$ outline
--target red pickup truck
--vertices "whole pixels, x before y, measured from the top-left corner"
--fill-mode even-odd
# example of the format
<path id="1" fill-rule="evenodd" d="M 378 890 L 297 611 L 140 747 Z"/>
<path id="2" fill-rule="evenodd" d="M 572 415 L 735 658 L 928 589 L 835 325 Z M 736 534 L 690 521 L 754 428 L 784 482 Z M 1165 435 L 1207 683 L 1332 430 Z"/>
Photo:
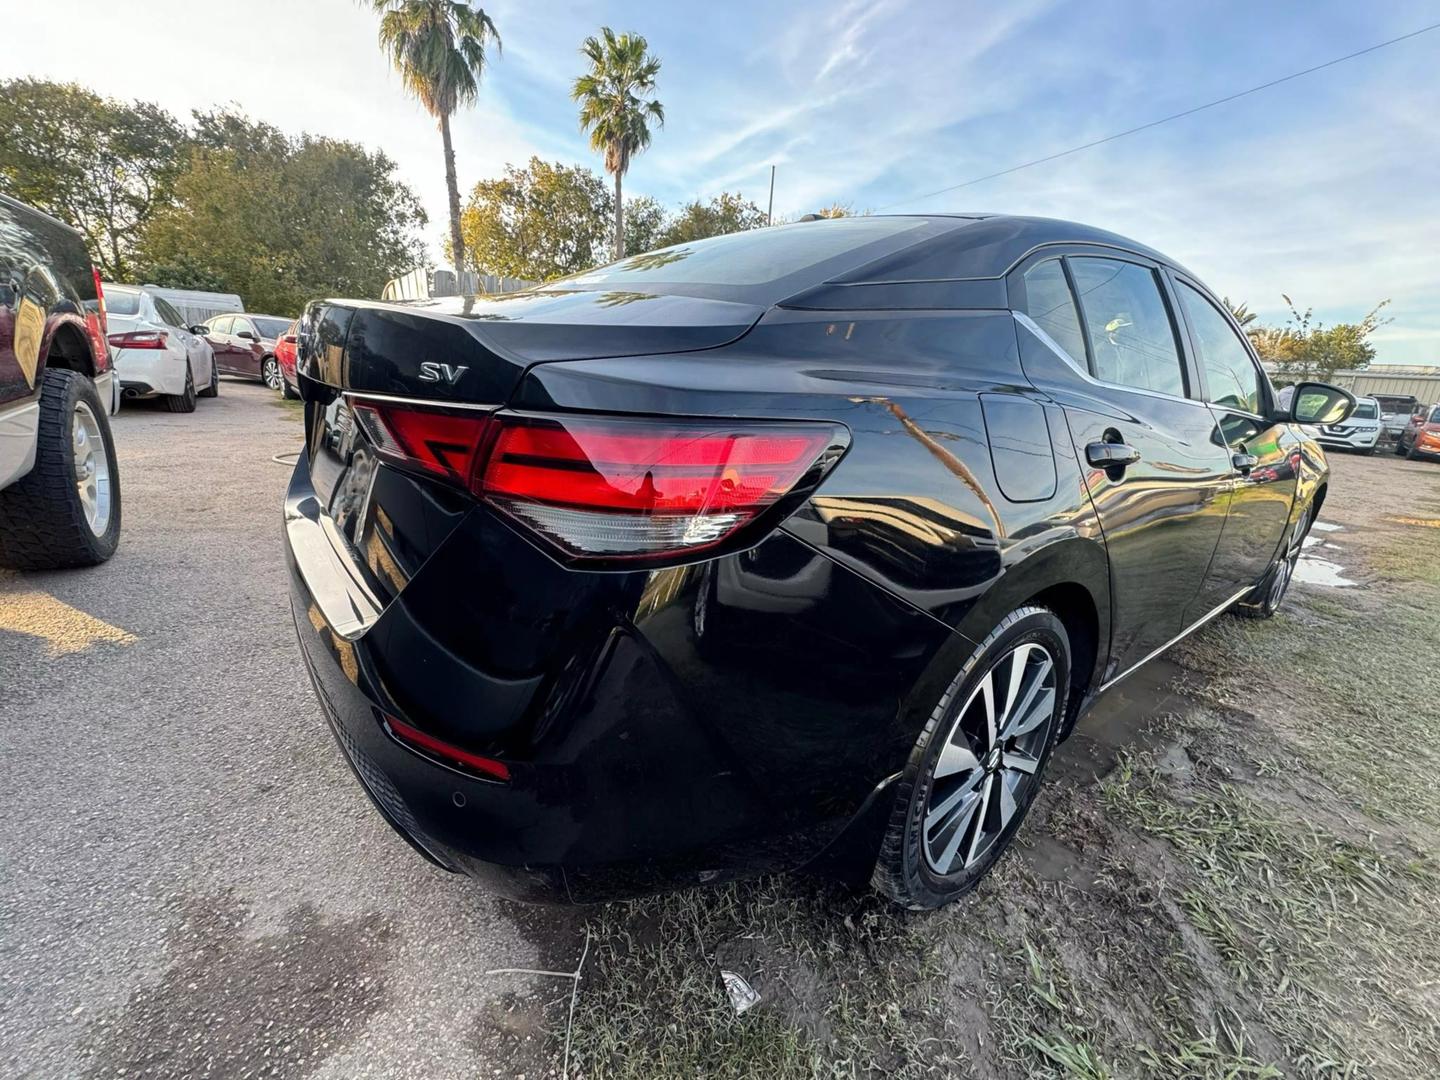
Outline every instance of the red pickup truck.
<path id="1" fill-rule="evenodd" d="M 119 472 L 108 418 L 119 406 L 118 388 L 108 354 L 103 290 L 79 233 L 54 218 L 0 194 L 0 566 L 24 570 L 95 565 L 108 559 L 117 547 L 122 522 Z"/>

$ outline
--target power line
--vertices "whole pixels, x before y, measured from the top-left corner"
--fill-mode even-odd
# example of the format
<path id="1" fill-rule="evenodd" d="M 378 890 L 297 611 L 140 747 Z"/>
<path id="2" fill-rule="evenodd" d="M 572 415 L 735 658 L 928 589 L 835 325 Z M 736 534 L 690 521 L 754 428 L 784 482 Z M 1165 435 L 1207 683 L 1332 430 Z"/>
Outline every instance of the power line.
<path id="1" fill-rule="evenodd" d="M 1224 104 L 1365 55 L 1440 28 L 1440 23 L 1434 23 L 1416 30 L 1273 80 L 1141 125 L 1049 155 L 922 195 L 912 197 L 878 208 L 882 210 L 909 203 L 918 202 L 1062 158 Z"/>

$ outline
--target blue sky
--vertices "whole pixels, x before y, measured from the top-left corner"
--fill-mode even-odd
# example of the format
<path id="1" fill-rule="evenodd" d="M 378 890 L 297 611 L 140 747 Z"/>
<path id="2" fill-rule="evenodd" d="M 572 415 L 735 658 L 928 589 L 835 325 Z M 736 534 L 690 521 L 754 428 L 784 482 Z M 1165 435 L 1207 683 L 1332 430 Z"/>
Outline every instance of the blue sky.
<path id="1" fill-rule="evenodd" d="M 1247 301 L 1269 320 L 1283 316 L 1282 292 L 1327 321 L 1355 318 L 1387 296 L 1395 320 L 1376 337 L 1382 363 L 1440 361 L 1440 30 L 1213 110 L 1052 163 L 925 201 L 915 196 L 1163 116 L 1440 20 L 1435 3 L 1223 2 L 1184 5 L 1134 0 L 1011 0 L 1007 3 L 843 2 L 690 4 L 497 1 L 487 7 L 505 39 L 476 106 L 455 121 L 462 187 L 532 154 L 599 167 L 576 124 L 567 86 L 581 68 L 578 41 L 603 24 L 644 33 L 664 63 L 659 89 L 669 120 L 626 178 L 626 193 L 650 193 L 670 204 L 731 189 L 764 204 L 770 164 L 777 165 L 776 213 L 798 214 L 837 201 L 861 210 L 988 210 L 1068 217 L 1129 234 L 1171 254 L 1224 294 Z M 431 240 L 444 229 L 438 137 L 374 49 L 374 16 L 350 0 L 157 0 L 132 6 L 53 0 L 9 16 L 0 48 L 0 73 L 79 79 L 113 95 L 156 99 L 179 114 L 232 99 L 258 118 L 381 146 L 394 157 L 431 212 Z M 72 20 L 93 32 L 67 51 L 55 48 L 54 27 Z M 207 48 L 222 39 L 256 41 L 248 58 Z M 165 61 L 133 62 L 143 42 Z"/>

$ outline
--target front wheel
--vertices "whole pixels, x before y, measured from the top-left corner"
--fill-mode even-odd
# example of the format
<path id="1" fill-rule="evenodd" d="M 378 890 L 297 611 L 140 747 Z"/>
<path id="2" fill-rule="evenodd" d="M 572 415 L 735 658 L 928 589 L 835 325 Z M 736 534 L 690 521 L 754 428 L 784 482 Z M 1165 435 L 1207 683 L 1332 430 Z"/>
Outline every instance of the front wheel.
<path id="1" fill-rule="evenodd" d="M 192 370 L 187 360 L 183 393 L 176 395 L 166 395 L 165 400 L 167 408 L 172 412 L 179 413 L 193 413 L 196 408 L 197 394 Z"/>
<path id="2" fill-rule="evenodd" d="M 91 380 L 78 372 L 53 368 L 45 373 L 42 387 L 35 463 L 30 472 L 0 493 L 0 566 L 23 570 L 43 570 L 96 565 L 110 558 L 118 544 L 121 522 L 119 473 L 108 418 L 108 402 L 102 402 Z"/>
<path id="3" fill-rule="evenodd" d="M 876 889 L 906 909 L 934 909 L 971 891 L 1009 847 L 1034 797 L 1062 725 L 1069 681 L 1070 647 L 1064 625 L 1050 609 L 1026 606 L 1010 613 L 973 653 L 941 697 L 919 737 L 903 773 L 872 880 Z"/>
<path id="4" fill-rule="evenodd" d="M 277 360 L 273 356 L 263 359 L 261 372 L 262 380 L 267 387 L 273 390 L 281 389 L 283 382 L 283 377 Z"/>
<path id="5" fill-rule="evenodd" d="M 1255 589 L 1235 606 L 1234 611 L 1243 617 L 1252 618 L 1270 618 L 1276 613 L 1287 594 L 1302 552 L 1305 539 L 1308 534 L 1313 508 L 1306 506 L 1293 527 L 1283 555 L 1271 568 L 1265 577 Z"/>

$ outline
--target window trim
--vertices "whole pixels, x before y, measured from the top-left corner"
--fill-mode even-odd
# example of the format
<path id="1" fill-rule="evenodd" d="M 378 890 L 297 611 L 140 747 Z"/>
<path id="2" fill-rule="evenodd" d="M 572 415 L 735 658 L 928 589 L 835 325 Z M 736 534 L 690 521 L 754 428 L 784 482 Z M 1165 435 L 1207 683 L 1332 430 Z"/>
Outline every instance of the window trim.
<path id="1" fill-rule="evenodd" d="M 1186 347 L 1192 354 L 1194 368 L 1198 375 L 1202 401 L 1208 406 L 1271 424 L 1275 410 L 1276 392 L 1251 342 L 1225 306 L 1201 283 L 1174 268 L 1167 267 L 1166 272 L 1174 290 L 1176 307 L 1184 326 Z M 1265 412 L 1257 413 L 1236 407 L 1230 404 L 1211 400 L 1209 381 L 1205 373 L 1201 352 L 1178 289 L 1182 284 L 1190 287 L 1215 309 L 1239 340 L 1254 369 L 1260 375 L 1259 386 Z"/>

